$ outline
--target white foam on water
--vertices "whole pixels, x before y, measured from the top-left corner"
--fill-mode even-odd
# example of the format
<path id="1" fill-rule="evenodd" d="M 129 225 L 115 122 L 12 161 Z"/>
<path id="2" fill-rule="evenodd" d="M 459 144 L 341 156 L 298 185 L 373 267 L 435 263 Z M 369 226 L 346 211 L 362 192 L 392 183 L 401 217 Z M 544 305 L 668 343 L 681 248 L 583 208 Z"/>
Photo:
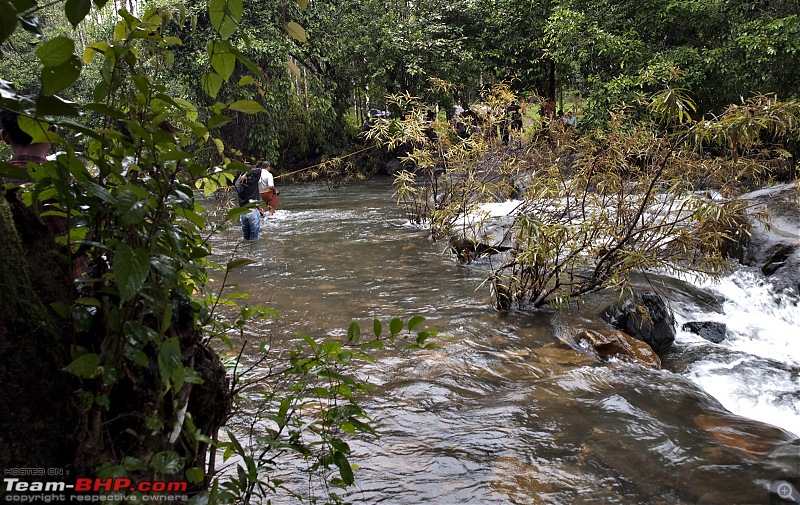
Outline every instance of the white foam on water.
<path id="1" fill-rule="evenodd" d="M 727 328 L 726 338 L 717 345 L 732 352 L 709 355 L 709 359 L 700 360 L 689 366 L 688 377 L 716 399 L 731 412 L 780 427 L 800 436 L 800 337 L 800 301 L 778 293 L 760 273 L 743 268 L 716 282 L 708 281 L 695 282 L 699 287 L 723 297 L 722 313 L 708 313 L 699 308 L 685 316 L 676 315 L 678 330 L 677 338 L 683 345 L 710 345 L 708 341 L 680 329 L 684 321 L 714 321 L 724 323 Z"/>
<path id="2" fill-rule="evenodd" d="M 772 285 L 760 275 L 750 270 L 741 269 L 715 283 L 710 282 L 702 283 L 698 286 L 724 296 L 723 313 L 715 319 L 725 323 L 728 329 L 728 337 L 721 344 L 733 350 L 778 361 L 795 366 L 800 365 L 800 300 L 792 299 L 788 296 L 776 294 Z"/>

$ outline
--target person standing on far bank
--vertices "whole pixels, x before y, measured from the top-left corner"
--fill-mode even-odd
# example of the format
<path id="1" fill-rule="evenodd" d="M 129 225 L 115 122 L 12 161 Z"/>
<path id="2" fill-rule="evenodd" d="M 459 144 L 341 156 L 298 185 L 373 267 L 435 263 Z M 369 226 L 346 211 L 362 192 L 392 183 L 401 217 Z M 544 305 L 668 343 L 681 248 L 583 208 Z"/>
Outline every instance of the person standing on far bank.
<path id="1" fill-rule="evenodd" d="M 261 170 L 261 173 L 259 181 L 259 193 L 261 198 L 268 210 L 268 215 L 270 216 L 274 215 L 275 208 L 279 205 L 278 194 L 274 186 L 274 178 L 270 171 L 271 165 L 269 161 L 263 161 L 258 165 Z"/>
<path id="2" fill-rule="evenodd" d="M 260 211 L 257 205 L 259 201 L 259 179 L 262 171 L 253 167 L 249 171 L 238 176 L 234 184 L 238 197 L 238 202 L 240 207 L 246 207 L 252 204 L 256 204 L 256 206 L 240 216 L 240 221 L 244 240 L 257 240 L 260 227 L 261 217 Z"/>

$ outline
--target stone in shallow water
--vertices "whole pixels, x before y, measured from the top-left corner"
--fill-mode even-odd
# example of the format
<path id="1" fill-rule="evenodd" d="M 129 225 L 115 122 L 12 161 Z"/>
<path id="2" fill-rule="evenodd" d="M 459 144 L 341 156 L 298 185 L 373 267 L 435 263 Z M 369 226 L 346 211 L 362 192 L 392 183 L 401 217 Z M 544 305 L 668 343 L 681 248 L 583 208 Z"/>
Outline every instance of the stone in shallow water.
<path id="1" fill-rule="evenodd" d="M 692 322 L 683 323 L 682 330 L 694 333 L 707 340 L 715 343 L 719 343 L 725 340 L 727 328 L 724 323 L 708 321 L 692 321 Z"/>
<path id="2" fill-rule="evenodd" d="M 579 331 L 574 337 L 577 344 L 583 348 L 588 347 L 584 343 L 591 347 L 603 361 L 613 359 L 640 364 L 650 368 L 660 369 L 661 365 L 660 359 L 646 343 L 618 330 L 613 330 L 603 333 L 590 329 Z"/>
<path id="3" fill-rule="evenodd" d="M 602 319 L 631 336 L 647 343 L 656 353 L 663 353 L 671 347 L 675 338 L 675 320 L 670 308 L 660 295 L 654 292 L 643 292 L 606 308 L 601 315 Z"/>

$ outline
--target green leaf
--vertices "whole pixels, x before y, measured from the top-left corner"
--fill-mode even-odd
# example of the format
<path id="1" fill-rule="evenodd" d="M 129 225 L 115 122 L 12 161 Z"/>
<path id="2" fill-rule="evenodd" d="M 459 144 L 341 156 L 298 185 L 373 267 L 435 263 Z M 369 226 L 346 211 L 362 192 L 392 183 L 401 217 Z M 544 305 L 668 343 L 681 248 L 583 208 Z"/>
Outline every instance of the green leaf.
<path id="1" fill-rule="evenodd" d="M 224 39 L 229 38 L 236 30 L 241 19 L 243 11 L 243 7 L 242 0 L 211 0 L 209 4 L 209 18 L 213 27 L 220 35 Z"/>
<path id="2" fill-rule="evenodd" d="M 238 86 L 245 86 L 251 84 L 255 82 L 255 78 L 253 76 L 249 75 L 244 75 L 246 76 L 241 77 L 238 82 Z"/>
<path id="3" fill-rule="evenodd" d="M 380 336 L 382 332 L 382 325 L 379 319 L 375 318 L 373 321 L 373 330 L 375 337 L 380 337 Z"/>
<path id="4" fill-rule="evenodd" d="M 306 33 L 303 27 L 294 21 L 287 22 L 286 29 L 291 37 L 300 42 L 306 42 L 307 38 Z"/>
<path id="5" fill-rule="evenodd" d="M 192 483 L 198 484 L 203 482 L 204 478 L 204 469 L 201 467 L 193 467 L 186 470 L 185 474 L 188 481 Z"/>
<path id="6" fill-rule="evenodd" d="M 409 331 L 413 331 L 415 329 L 422 323 L 425 321 L 425 318 L 420 316 L 415 316 L 410 319 L 408 323 L 408 327 Z"/>
<path id="7" fill-rule="evenodd" d="M 404 325 L 403 321 L 398 318 L 395 318 L 390 321 L 390 332 L 392 337 L 396 336 L 402 330 Z"/>
<path id="8" fill-rule="evenodd" d="M 37 6 L 36 0 L 11 0 L 11 2 L 18 12 L 23 12 L 27 10 L 31 9 Z"/>
<path id="9" fill-rule="evenodd" d="M 175 336 L 164 341 L 161 345 L 159 351 L 158 361 L 163 381 L 167 384 L 172 384 L 176 390 L 182 389 L 185 372 L 183 365 L 180 344 Z"/>
<path id="10" fill-rule="evenodd" d="M 305 10 L 309 2 L 309 0 L 297 0 L 297 2 L 301 10 Z"/>
<path id="11" fill-rule="evenodd" d="M 205 92 L 212 98 L 216 98 L 218 93 L 221 88 L 222 84 L 224 83 L 224 79 L 219 75 L 215 73 L 204 74 L 201 78 L 201 84 Z"/>
<path id="12" fill-rule="evenodd" d="M 0 177 L 4 178 L 26 180 L 30 180 L 30 176 L 27 169 L 23 167 L 18 167 L 7 162 L 0 162 Z"/>
<path id="13" fill-rule="evenodd" d="M 211 64 L 215 71 L 226 81 L 230 78 L 234 71 L 236 62 L 236 57 L 231 50 L 231 45 L 226 41 L 211 41 L 209 44 L 209 53 Z"/>
<path id="14" fill-rule="evenodd" d="M 37 114 L 40 116 L 71 116 L 75 117 L 80 116 L 81 113 L 79 108 L 75 104 L 75 103 L 54 95 L 55 96 L 41 96 L 37 97 L 36 102 Z"/>
<path id="15" fill-rule="evenodd" d="M 287 68 L 288 68 L 295 77 L 295 78 L 300 79 L 301 77 L 301 71 L 299 67 L 292 61 L 287 59 L 286 64 Z"/>
<path id="16" fill-rule="evenodd" d="M 174 211 L 177 215 L 186 219 L 192 223 L 200 229 L 205 228 L 208 224 L 206 220 L 203 216 L 192 210 L 179 208 Z"/>
<path id="17" fill-rule="evenodd" d="M 76 376 L 83 378 L 92 378 L 97 374 L 100 362 L 100 359 L 98 355 L 93 353 L 86 353 L 79 357 L 73 361 L 62 370 L 64 370 Z"/>
<path id="18" fill-rule="evenodd" d="M 266 111 L 265 110 L 262 105 L 255 101 L 251 100 L 239 100 L 229 105 L 229 109 L 238 111 L 244 113 L 249 114 L 253 114 Z"/>
<path id="19" fill-rule="evenodd" d="M 55 133 L 50 130 L 50 126 L 47 122 L 38 120 L 27 116 L 18 116 L 18 124 L 21 129 L 32 137 L 34 143 L 45 142 L 55 143 L 60 142 L 60 137 Z"/>
<path id="20" fill-rule="evenodd" d="M 174 474 L 182 470 L 185 462 L 185 458 L 179 457 L 178 454 L 173 451 L 163 451 L 154 455 L 152 459 L 152 467 L 158 472 L 165 475 L 170 474 Z"/>
<path id="21" fill-rule="evenodd" d="M 91 7 L 91 0 L 66 0 L 64 8 L 67 18 L 74 27 L 77 27 L 90 11 Z"/>
<path id="22" fill-rule="evenodd" d="M 57 67 L 67 61 L 73 54 L 75 46 L 74 41 L 67 37 L 56 37 L 41 44 L 36 51 L 37 56 L 44 66 L 49 67 Z"/>
<path id="23" fill-rule="evenodd" d="M 125 303 L 136 295 L 144 284 L 150 269 L 149 253 L 143 248 L 138 248 L 134 251 L 131 247 L 125 244 L 119 244 L 116 249 L 113 262 L 114 270 L 120 295 L 121 303 Z"/>
<path id="24" fill-rule="evenodd" d="M 67 61 L 56 67 L 45 67 L 42 71 L 40 78 L 42 88 L 42 92 L 46 95 L 52 95 L 66 88 L 75 82 L 80 75 L 82 67 L 82 62 L 77 56 L 72 55 Z"/>
<path id="25" fill-rule="evenodd" d="M 84 108 L 110 117 L 116 119 L 122 119 L 127 116 L 120 110 L 107 105 L 102 103 L 91 102 L 84 104 Z"/>
<path id="26" fill-rule="evenodd" d="M 348 342 L 352 343 L 356 343 L 360 338 L 361 334 L 360 327 L 356 321 L 353 321 L 348 328 L 347 333 Z"/>
<path id="27" fill-rule="evenodd" d="M 334 453 L 333 458 L 334 462 L 338 468 L 340 473 L 341 478 L 344 484 L 348 486 L 354 484 L 354 476 L 352 468 L 349 463 L 344 453 L 338 451 Z"/>
<path id="28" fill-rule="evenodd" d="M 87 46 L 84 50 L 83 59 L 83 63 L 87 64 L 91 63 L 97 53 L 105 53 L 110 47 L 108 43 L 104 42 L 99 42 Z"/>
<path id="29" fill-rule="evenodd" d="M 147 199 L 142 197 L 135 189 L 139 189 L 131 184 L 120 191 L 117 197 L 117 208 L 121 216 L 122 222 L 127 225 L 136 225 L 142 223 L 148 210 L 147 203 Z"/>
<path id="30" fill-rule="evenodd" d="M 0 44 L 7 40 L 17 27 L 17 13 L 19 12 L 13 3 L 8 0 L 0 0 L 0 12 L 3 12 L 3 15 L 0 15 Z"/>
<path id="31" fill-rule="evenodd" d="M 241 215 L 249 213 L 252 209 L 245 207 L 236 207 L 231 209 L 227 213 L 227 217 L 230 219 L 236 219 Z"/>
<path id="32" fill-rule="evenodd" d="M 227 115 L 220 114 L 216 114 L 209 119 L 207 125 L 209 129 L 215 128 L 226 124 L 232 120 Z"/>
<path id="33" fill-rule="evenodd" d="M 233 260 L 232 260 L 226 264 L 226 272 L 228 272 L 242 266 L 248 265 L 254 263 L 254 261 L 250 259 L 242 258 L 238 258 Z"/>
<path id="34" fill-rule="evenodd" d="M 127 343 L 124 351 L 124 355 L 126 358 L 137 366 L 142 367 L 147 367 L 149 364 L 149 359 L 147 355 L 142 351 L 128 344 Z"/>

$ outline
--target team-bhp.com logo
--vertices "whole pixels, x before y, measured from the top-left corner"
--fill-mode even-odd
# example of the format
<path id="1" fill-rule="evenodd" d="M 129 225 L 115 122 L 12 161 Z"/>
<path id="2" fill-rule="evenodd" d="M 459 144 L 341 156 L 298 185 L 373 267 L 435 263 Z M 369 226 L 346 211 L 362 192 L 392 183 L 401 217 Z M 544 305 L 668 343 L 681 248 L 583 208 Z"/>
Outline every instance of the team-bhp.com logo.
<path id="1" fill-rule="evenodd" d="M 80 501 L 103 502 L 114 501 L 118 502 L 155 501 L 181 502 L 187 500 L 187 483 L 178 481 L 145 481 L 135 482 L 126 478 L 77 478 L 73 485 L 62 481 L 24 481 L 17 477 L 3 477 L 3 493 L 5 502 L 31 503 L 36 502 L 48 503 L 53 502 Z"/>

